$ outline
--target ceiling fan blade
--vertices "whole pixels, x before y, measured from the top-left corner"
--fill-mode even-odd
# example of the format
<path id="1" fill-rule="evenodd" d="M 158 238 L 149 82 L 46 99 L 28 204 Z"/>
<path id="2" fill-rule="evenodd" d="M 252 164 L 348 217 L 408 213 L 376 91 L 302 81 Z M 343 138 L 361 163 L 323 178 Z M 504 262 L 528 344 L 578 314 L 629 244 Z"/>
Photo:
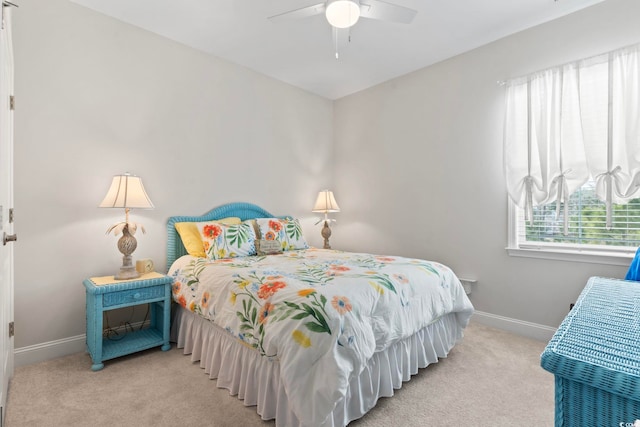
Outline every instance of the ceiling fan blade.
<path id="1" fill-rule="evenodd" d="M 360 3 L 361 16 L 367 18 L 373 19 L 407 24 L 411 23 L 418 11 L 412 9 L 378 0 L 362 0 Z"/>
<path id="2" fill-rule="evenodd" d="M 268 17 L 269 20 L 273 22 L 279 22 L 283 21 L 299 19 L 308 17 L 324 13 L 326 7 L 324 2 L 294 10 Z"/>

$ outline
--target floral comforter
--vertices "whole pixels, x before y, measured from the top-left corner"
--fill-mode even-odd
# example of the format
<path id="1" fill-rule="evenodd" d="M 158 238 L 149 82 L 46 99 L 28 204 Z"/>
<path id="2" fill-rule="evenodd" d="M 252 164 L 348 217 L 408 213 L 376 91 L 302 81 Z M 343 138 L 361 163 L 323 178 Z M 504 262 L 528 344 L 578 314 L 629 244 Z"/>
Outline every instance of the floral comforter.
<path id="1" fill-rule="evenodd" d="M 185 256 L 176 261 L 169 272 L 174 277 L 173 298 L 180 305 L 214 322 L 233 336 L 265 356 L 279 360 L 281 375 L 293 410 L 303 424 L 320 425 L 333 410 L 335 404 L 346 392 L 350 377 L 359 374 L 373 354 L 429 325 L 447 313 L 455 312 L 460 327 L 467 325 L 473 309 L 458 279 L 450 269 L 438 263 L 415 259 L 315 249 L 286 252 L 280 255 L 259 256 L 214 260 Z"/>

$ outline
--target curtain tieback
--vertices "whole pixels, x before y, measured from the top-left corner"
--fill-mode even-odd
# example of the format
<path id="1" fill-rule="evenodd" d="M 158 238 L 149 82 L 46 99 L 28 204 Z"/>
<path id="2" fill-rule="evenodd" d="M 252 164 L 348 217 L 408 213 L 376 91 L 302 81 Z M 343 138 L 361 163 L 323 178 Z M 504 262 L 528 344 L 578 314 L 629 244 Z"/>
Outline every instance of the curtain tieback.
<path id="1" fill-rule="evenodd" d="M 525 221 L 528 221 L 531 226 L 533 222 L 533 193 L 534 179 L 530 174 L 524 178 L 525 189 L 526 193 L 525 204 Z"/>
<path id="2" fill-rule="evenodd" d="M 612 225 L 613 199 L 613 183 L 617 176 L 622 170 L 621 166 L 618 166 L 612 170 L 602 173 L 596 176 L 596 183 L 599 184 L 604 180 L 605 199 L 606 213 L 606 228 L 607 230 L 611 229 Z"/>
<path id="3" fill-rule="evenodd" d="M 562 209 L 564 211 L 563 230 L 563 235 L 568 236 L 569 218 L 569 205 L 568 200 L 569 194 L 567 185 L 566 174 L 570 173 L 573 170 L 569 169 L 570 170 L 564 171 L 553 179 L 552 183 L 557 184 L 558 190 L 556 201 L 556 219 L 559 219 L 560 213 Z M 565 203 L 563 209 L 562 208 L 561 203 Z"/>

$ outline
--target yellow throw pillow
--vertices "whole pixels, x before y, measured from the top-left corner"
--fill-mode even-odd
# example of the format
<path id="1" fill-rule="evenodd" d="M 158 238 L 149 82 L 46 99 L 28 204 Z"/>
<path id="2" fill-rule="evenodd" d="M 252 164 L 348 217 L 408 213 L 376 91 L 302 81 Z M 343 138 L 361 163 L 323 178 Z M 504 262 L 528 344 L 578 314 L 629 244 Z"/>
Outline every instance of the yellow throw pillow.
<path id="1" fill-rule="evenodd" d="M 206 257 L 204 249 L 204 245 L 197 226 L 195 222 L 180 222 L 174 224 L 176 229 L 180 236 L 183 244 L 188 254 L 197 257 Z M 239 224 L 243 221 L 238 217 L 228 217 L 213 221 L 226 225 L 234 225 Z"/>

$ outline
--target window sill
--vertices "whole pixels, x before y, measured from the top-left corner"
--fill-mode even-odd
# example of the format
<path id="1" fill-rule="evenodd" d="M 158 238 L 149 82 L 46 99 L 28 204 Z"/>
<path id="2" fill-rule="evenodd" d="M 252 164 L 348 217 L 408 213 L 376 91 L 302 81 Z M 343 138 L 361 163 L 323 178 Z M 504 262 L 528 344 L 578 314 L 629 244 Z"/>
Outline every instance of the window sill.
<path id="1" fill-rule="evenodd" d="M 606 251 L 586 250 L 563 248 L 531 247 L 522 248 L 507 247 L 506 249 L 509 256 L 523 257 L 564 261 L 590 263 L 613 265 L 628 267 L 634 257 L 636 251 Z"/>

